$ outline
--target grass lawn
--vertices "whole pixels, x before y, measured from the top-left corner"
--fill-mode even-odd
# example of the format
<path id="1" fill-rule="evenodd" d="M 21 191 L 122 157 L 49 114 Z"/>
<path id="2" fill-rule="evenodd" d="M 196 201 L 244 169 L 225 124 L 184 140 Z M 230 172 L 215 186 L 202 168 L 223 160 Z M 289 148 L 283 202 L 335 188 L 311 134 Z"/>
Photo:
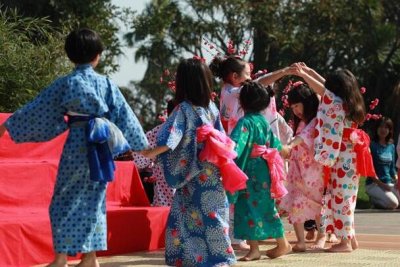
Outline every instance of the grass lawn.
<path id="1" fill-rule="evenodd" d="M 367 209 L 371 208 L 371 205 L 369 201 L 369 198 L 365 191 L 365 182 L 366 178 L 362 177 L 361 176 L 359 183 L 359 187 L 357 199 L 356 208 L 359 209 Z"/>

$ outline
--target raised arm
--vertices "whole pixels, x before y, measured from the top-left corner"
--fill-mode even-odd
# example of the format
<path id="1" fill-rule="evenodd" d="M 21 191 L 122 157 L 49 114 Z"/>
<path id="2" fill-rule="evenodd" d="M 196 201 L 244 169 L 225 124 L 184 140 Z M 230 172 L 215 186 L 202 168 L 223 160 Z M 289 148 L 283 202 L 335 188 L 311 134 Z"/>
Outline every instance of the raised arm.
<path id="1" fill-rule="evenodd" d="M 280 69 L 270 73 L 268 73 L 255 80 L 266 86 L 271 84 L 273 83 L 284 76 L 294 74 L 294 68 L 289 67 L 285 67 L 285 68 Z"/>
<path id="2" fill-rule="evenodd" d="M 305 81 L 315 93 L 321 96 L 323 96 L 325 92 L 325 88 L 324 85 L 325 79 L 312 69 L 308 67 L 303 63 L 296 63 L 292 65 L 295 67 L 295 75 L 302 77 Z"/>

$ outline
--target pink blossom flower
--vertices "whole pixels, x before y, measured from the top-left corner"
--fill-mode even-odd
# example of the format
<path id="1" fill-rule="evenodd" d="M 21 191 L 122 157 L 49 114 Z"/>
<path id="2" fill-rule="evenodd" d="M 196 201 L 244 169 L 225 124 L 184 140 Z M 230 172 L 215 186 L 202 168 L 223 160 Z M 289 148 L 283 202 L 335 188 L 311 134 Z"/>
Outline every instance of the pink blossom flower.
<path id="1" fill-rule="evenodd" d="M 366 88 L 365 87 L 361 87 L 360 90 L 361 94 L 365 94 L 366 90 Z"/>

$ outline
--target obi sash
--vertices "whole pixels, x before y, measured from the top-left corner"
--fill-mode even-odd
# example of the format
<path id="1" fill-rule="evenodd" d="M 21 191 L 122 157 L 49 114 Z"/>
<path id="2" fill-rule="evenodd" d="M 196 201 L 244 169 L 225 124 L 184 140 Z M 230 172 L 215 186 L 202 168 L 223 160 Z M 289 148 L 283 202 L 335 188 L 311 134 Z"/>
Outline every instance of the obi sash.
<path id="1" fill-rule="evenodd" d="M 234 151 L 235 143 L 225 134 L 217 130 L 212 126 L 208 124 L 205 124 L 197 128 L 197 142 L 204 142 L 204 147 L 199 155 L 199 161 L 207 161 L 217 166 L 220 170 L 224 189 L 232 193 L 246 188 L 246 183 L 248 179 L 246 175 L 235 163 L 233 159 L 237 157 L 237 153 Z"/>
<path id="2" fill-rule="evenodd" d="M 284 185 L 284 180 L 286 179 L 286 175 L 284 167 L 284 163 L 282 158 L 276 148 L 269 148 L 265 145 L 254 144 L 250 156 L 251 158 L 261 157 L 266 160 L 270 171 L 271 183 L 270 191 L 271 193 L 271 198 L 276 199 L 281 198 L 287 194 L 288 192 Z"/>
<path id="3" fill-rule="evenodd" d="M 114 177 L 115 165 L 113 158 L 118 155 L 130 150 L 130 147 L 123 135 L 116 125 L 104 118 L 98 118 L 91 116 L 68 116 L 68 123 L 70 127 L 75 124 L 84 122 L 86 128 L 87 146 L 87 154 L 90 172 L 90 179 L 94 181 L 104 183 L 113 181 Z"/>

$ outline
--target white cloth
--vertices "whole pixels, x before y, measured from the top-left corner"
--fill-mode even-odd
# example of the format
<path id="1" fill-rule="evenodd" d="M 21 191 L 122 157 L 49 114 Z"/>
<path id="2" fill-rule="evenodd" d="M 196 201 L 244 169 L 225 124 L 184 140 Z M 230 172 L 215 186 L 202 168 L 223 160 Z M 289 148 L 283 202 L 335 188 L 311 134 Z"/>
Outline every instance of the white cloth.
<path id="1" fill-rule="evenodd" d="M 400 200 L 400 196 L 399 193 L 394 184 L 387 184 L 391 187 L 391 191 L 386 191 L 380 187 L 380 186 L 375 183 L 371 183 L 373 184 L 366 185 L 366 193 L 369 195 L 371 203 L 378 208 L 389 209 L 396 209 L 399 205 Z"/>

